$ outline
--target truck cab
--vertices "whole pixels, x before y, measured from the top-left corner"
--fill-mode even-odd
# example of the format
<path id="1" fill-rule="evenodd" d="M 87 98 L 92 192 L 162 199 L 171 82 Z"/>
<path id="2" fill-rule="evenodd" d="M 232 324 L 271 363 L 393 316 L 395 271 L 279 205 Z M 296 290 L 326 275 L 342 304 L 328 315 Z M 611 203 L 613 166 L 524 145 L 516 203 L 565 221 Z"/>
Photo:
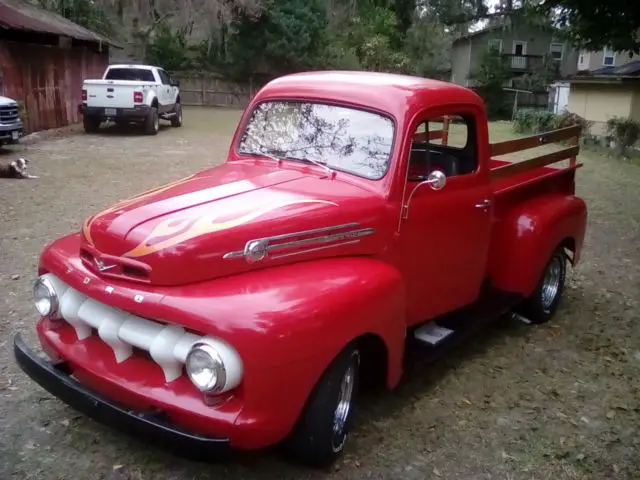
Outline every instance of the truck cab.
<path id="1" fill-rule="evenodd" d="M 531 324 L 549 321 L 559 308 L 568 263 L 579 262 L 586 226 L 586 205 L 574 192 L 579 125 L 506 142 L 490 143 L 484 103 L 474 91 L 445 82 L 392 74 L 357 72 L 310 72 L 273 79 L 256 94 L 241 117 L 224 163 L 120 202 L 86 219 L 81 230 L 58 239 L 43 249 L 34 287 L 40 343 L 51 360 L 42 360 L 16 335 L 13 351 L 21 368 L 44 388 L 91 417 L 188 452 L 209 455 L 230 449 L 253 450 L 281 443 L 291 458 L 310 466 L 325 466 L 341 455 L 352 424 L 358 389 L 376 385 L 391 389 L 402 379 L 404 354 L 415 346 L 434 356 L 506 312 Z M 562 141 L 565 147 L 517 163 L 499 158 L 509 153 Z M 560 168 L 550 166 L 561 161 L 568 164 Z"/>

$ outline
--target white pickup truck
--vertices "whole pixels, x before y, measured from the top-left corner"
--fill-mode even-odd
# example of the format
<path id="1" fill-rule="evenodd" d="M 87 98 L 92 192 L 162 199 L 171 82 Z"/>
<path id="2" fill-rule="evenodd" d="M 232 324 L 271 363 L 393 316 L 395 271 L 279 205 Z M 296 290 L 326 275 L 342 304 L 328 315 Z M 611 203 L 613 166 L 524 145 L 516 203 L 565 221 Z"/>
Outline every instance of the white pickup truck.
<path id="1" fill-rule="evenodd" d="M 103 121 L 112 120 L 117 124 L 123 126 L 133 123 L 142 124 L 147 134 L 154 135 L 159 132 L 159 119 L 170 120 L 173 127 L 180 127 L 182 123 L 182 111 L 180 100 L 179 81 L 172 79 L 161 67 L 146 65 L 113 64 L 107 67 L 101 79 L 84 80 L 82 90 L 82 103 L 78 108 L 82 115 L 85 132 L 89 133 L 96 132 Z"/>

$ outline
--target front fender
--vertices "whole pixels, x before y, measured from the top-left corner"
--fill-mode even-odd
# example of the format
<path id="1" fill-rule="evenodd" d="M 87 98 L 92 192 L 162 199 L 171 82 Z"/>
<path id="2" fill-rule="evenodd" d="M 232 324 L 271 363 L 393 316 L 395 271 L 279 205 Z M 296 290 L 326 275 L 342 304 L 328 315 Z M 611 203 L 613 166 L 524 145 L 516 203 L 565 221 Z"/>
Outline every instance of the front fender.
<path id="1" fill-rule="evenodd" d="M 520 204 L 501 220 L 497 224 L 494 230 L 490 255 L 489 270 L 492 284 L 502 290 L 520 293 L 527 296 L 533 292 L 553 251 L 561 244 L 574 250 L 573 263 L 579 262 L 586 228 L 587 211 L 585 202 L 581 198 L 571 195 L 554 195 L 542 196 Z"/>
<path id="2" fill-rule="evenodd" d="M 162 302 L 166 319 L 193 329 L 221 337 L 235 347 L 244 362 L 245 372 L 240 392 L 245 402 L 243 411 L 236 422 L 244 438 L 241 443 L 250 444 L 252 435 L 270 430 L 270 438 L 283 438 L 295 423 L 310 393 L 327 366 L 350 341 L 364 334 L 374 334 L 383 341 L 387 351 L 387 386 L 393 387 L 400 379 L 405 337 L 405 291 L 399 272 L 388 264 L 366 257 L 343 257 L 300 263 L 254 271 L 185 287 L 167 289 Z"/>

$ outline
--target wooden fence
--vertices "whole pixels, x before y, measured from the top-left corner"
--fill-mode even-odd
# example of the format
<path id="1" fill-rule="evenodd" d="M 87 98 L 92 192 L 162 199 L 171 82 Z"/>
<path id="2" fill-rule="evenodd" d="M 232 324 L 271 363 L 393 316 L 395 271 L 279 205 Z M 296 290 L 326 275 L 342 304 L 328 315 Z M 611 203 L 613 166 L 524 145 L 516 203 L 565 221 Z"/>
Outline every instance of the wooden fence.
<path id="1" fill-rule="evenodd" d="M 200 106 L 241 108 L 245 108 L 259 87 L 254 87 L 253 82 L 250 81 L 246 84 L 241 84 L 229 81 L 216 74 L 203 74 L 177 73 L 173 76 L 180 80 L 181 101 L 183 105 Z"/>

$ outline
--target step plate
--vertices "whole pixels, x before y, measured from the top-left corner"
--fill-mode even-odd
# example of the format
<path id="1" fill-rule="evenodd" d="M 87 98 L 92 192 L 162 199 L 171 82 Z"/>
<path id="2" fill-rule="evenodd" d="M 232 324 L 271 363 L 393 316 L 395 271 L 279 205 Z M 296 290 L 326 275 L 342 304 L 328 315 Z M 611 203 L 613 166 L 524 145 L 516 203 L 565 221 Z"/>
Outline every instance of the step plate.
<path id="1" fill-rule="evenodd" d="M 434 322 L 430 322 L 414 331 L 414 337 L 418 340 L 432 346 L 436 346 L 448 337 L 454 333 L 454 330 L 449 329 L 438 325 Z"/>

